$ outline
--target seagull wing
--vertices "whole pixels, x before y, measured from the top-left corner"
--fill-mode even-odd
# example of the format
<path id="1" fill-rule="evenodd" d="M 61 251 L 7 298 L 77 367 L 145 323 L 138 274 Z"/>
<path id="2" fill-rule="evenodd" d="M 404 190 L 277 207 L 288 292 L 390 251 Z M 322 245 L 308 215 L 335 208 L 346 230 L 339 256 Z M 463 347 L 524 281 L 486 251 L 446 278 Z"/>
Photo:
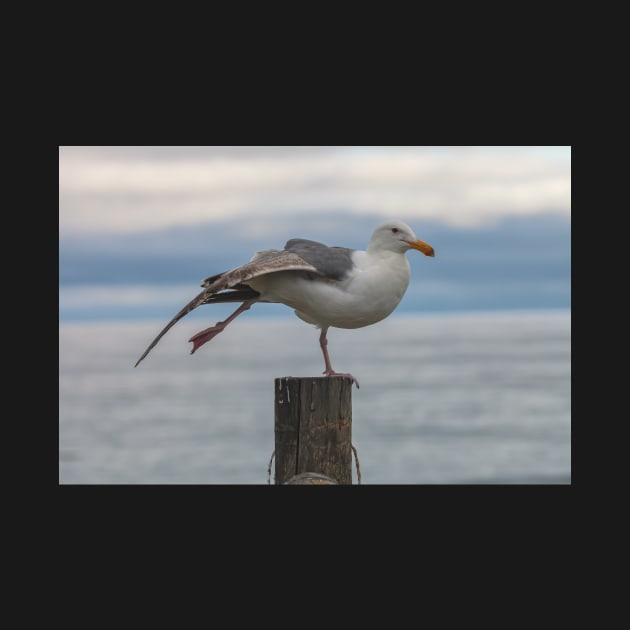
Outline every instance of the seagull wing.
<path id="1" fill-rule="evenodd" d="M 282 271 L 305 271 L 322 275 L 315 266 L 303 259 L 300 255 L 292 251 L 271 249 L 257 252 L 248 263 L 228 271 L 206 278 L 201 285 L 204 289 L 175 315 L 150 344 L 134 366 L 135 368 L 144 359 L 166 333 L 183 317 L 199 306 L 210 303 L 243 301 L 257 297 L 259 294 L 246 284 L 248 280 L 267 274 Z"/>

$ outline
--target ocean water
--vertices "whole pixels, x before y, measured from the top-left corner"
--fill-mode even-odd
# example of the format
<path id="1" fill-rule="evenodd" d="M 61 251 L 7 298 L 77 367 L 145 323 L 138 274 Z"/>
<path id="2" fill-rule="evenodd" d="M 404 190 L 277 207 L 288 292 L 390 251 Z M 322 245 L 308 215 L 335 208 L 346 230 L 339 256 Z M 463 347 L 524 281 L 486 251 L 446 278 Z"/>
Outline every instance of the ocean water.
<path id="1" fill-rule="evenodd" d="M 533 312 L 438 314 L 415 316 L 396 315 L 371 327 L 350 331 L 331 329 L 328 335 L 332 364 L 337 371 L 352 372 L 361 385 L 353 390 L 352 440 L 359 454 L 362 484 L 571 484 L 571 312 Z M 205 309 L 204 316 L 180 321 L 136 369 L 132 366 L 165 322 L 82 324 L 59 323 L 59 484 L 268 484 L 268 465 L 274 448 L 274 378 L 285 376 L 320 376 L 324 366 L 316 329 L 295 318 L 260 318 L 243 316 L 191 357 L 187 338 L 221 318 Z"/>

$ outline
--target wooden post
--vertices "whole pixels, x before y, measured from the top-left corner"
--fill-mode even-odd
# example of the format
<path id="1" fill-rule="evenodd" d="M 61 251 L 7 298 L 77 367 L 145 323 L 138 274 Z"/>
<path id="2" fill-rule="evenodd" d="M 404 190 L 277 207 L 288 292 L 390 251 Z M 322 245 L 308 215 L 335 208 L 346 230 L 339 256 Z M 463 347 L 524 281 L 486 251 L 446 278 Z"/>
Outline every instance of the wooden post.
<path id="1" fill-rule="evenodd" d="M 275 379 L 275 484 L 283 484 L 295 476 L 304 473 L 318 473 L 332 479 L 338 484 L 352 484 L 352 466 L 351 433 L 352 412 L 351 395 L 352 384 L 348 379 L 340 377 L 313 377 L 307 378 L 284 377 Z"/>

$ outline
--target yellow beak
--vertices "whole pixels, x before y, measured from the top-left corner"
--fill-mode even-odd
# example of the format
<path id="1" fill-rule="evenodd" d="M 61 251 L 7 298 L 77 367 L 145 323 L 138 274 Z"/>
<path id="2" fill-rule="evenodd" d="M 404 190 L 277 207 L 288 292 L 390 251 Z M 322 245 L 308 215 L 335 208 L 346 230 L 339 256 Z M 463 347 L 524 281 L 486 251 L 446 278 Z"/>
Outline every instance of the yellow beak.
<path id="1" fill-rule="evenodd" d="M 433 247 L 427 243 L 419 239 L 414 240 L 416 241 L 405 241 L 410 247 L 417 250 L 421 252 L 427 256 L 434 257 L 435 253 Z"/>

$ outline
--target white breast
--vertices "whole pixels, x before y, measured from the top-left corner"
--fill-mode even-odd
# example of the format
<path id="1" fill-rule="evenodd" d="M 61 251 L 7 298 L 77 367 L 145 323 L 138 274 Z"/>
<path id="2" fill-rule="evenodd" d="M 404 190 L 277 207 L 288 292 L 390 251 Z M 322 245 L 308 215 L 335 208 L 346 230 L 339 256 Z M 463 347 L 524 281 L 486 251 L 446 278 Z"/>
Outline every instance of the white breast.
<path id="1" fill-rule="evenodd" d="M 364 251 L 356 251 L 353 255 L 354 268 L 347 279 L 336 281 L 316 278 L 310 279 L 289 271 L 273 273 L 251 280 L 248 284 L 261 293 L 261 301 L 282 303 L 295 309 L 297 316 L 310 323 L 320 326 L 331 326 L 341 328 L 358 328 L 378 322 L 388 316 L 398 305 L 408 287 L 410 276 L 409 264 L 404 254 L 387 251 L 369 254 Z"/>

